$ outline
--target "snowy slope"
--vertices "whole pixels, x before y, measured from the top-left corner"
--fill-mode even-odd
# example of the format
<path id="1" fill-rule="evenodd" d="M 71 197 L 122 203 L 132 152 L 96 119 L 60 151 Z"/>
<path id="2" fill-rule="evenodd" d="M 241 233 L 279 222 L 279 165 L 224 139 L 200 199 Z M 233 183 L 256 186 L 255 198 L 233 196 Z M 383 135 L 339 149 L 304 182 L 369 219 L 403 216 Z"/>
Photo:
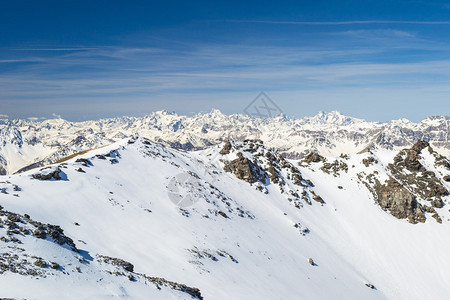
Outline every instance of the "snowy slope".
<path id="1" fill-rule="evenodd" d="M 446 299 L 450 292 L 446 280 L 450 275 L 450 262 L 448 258 L 450 216 L 446 208 L 449 197 L 443 196 L 444 207 L 435 209 L 443 221 L 440 225 L 428 212 L 425 223 L 412 224 L 405 219 L 398 219 L 380 207 L 358 174 L 378 172 L 377 178 L 383 182 L 391 175 L 388 167 L 397 153 L 381 152 L 357 154 L 344 157 L 328 158 L 328 162 L 339 160 L 336 170 L 323 168 L 325 162 L 290 162 L 267 150 L 259 141 L 235 142 L 193 152 L 174 150 L 141 138 L 122 140 L 112 145 L 83 154 L 53 168 L 0 177 L 0 203 L 5 210 L 29 216 L 39 222 L 59 225 L 84 255 L 93 259 L 82 267 L 81 273 L 75 272 L 77 253 L 36 237 L 12 234 L 24 243 L 25 252 L 58 262 L 70 275 L 57 273 L 40 279 L 6 272 L 0 276 L 0 296 L 42 299 L 64 293 L 75 299 L 84 298 L 94 299 L 113 298 L 146 299 L 191 298 L 189 294 L 167 288 L 158 290 L 138 275 L 159 277 L 198 288 L 205 299 Z M 111 276 L 105 271 L 107 267 L 96 259 L 97 255 L 119 258 L 134 264 L 135 283 L 126 276 Z M 423 150 L 420 160 L 427 169 L 440 168 L 435 173 L 442 185 L 448 190 L 450 186 L 443 178 L 449 174 L 449 170 L 437 164 L 434 155 Z M 0 241 L 0 251 L 4 252 L 20 246 L 11 241 L 7 243 Z M 366 167 L 362 160 L 372 156 L 378 161 Z M 24 280 L 30 284 L 30 289 L 19 289 Z"/>
<path id="2" fill-rule="evenodd" d="M 450 155 L 449 116 L 430 117 L 418 123 L 413 123 L 405 119 L 396 120 L 384 123 L 378 122 L 370 122 L 345 116 L 335 111 L 327 113 L 321 112 L 315 116 L 298 119 L 289 118 L 283 115 L 266 119 L 253 118 L 246 115 L 237 114 L 226 116 L 216 109 L 208 113 L 200 114 L 189 117 L 163 111 L 154 112 L 144 117 L 125 117 L 82 122 L 70 122 L 60 119 L 47 120 L 40 122 L 24 120 L 1 120 L 0 125 L 0 174 L 10 174 L 30 165 L 37 166 L 53 163 L 76 152 L 108 145 L 119 140 L 136 134 L 173 147 L 188 150 L 203 149 L 229 139 L 238 140 L 257 138 L 263 140 L 267 146 L 276 148 L 290 158 L 300 158 L 310 151 L 316 151 L 325 156 L 336 156 L 342 153 L 354 154 L 369 148 L 374 150 L 380 149 L 397 151 L 404 147 L 410 146 L 419 139 L 429 141 L 438 152 L 445 155 Z"/>

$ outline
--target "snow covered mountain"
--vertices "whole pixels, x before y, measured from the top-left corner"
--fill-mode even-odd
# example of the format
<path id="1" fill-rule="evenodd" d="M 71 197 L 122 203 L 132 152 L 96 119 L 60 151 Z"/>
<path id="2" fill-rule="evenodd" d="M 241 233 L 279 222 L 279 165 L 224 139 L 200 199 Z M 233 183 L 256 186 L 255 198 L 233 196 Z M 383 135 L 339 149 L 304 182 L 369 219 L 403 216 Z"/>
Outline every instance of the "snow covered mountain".
<path id="1" fill-rule="evenodd" d="M 269 147 L 275 148 L 289 158 L 301 158 L 312 150 L 324 156 L 336 156 L 342 153 L 351 154 L 358 153 L 367 149 L 383 149 L 397 151 L 405 147 L 411 146 L 419 139 L 430 142 L 434 149 L 445 156 L 450 154 L 449 116 L 427 118 L 419 123 L 415 123 L 402 119 L 384 123 L 378 122 L 370 122 L 345 116 L 336 111 L 328 113 L 321 112 L 315 116 L 298 119 L 292 119 L 283 115 L 267 119 L 260 119 L 238 114 L 227 116 L 217 110 L 189 117 L 163 111 L 155 112 L 141 118 L 127 117 L 81 122 L 70 122 L 60 119 L 53 119 L 40 122 L 25 120 L 0 120 L 0 174 L 9 174 L 54 162 L 79 151 L 105 146 L 127 137 L 138 135 L 179 149 L 192 150 L 204 149 L 229 139 L 240 140 L 251 138 L 261 139 Z"/>
<path id="2" fill-rule="evenodd" d="M 259 140 L 229 141 L 197 151 L 176 150 L 144 138 L 133 137 L 64 160 L 54 165 L 0 178 L 0 297 L 38 299 L 304 299 L 447 299 L 450 291 L 447 279 L 450 275 L 449 246 L 450 214 L 448 207 L 450 184 L 450 161 L 423 140 L 398 151 L 379 149 L 330 157 L 311 152 L 298 161 L 286 159 Z M 62 126 L 77 126 L 60 120 Z"/>

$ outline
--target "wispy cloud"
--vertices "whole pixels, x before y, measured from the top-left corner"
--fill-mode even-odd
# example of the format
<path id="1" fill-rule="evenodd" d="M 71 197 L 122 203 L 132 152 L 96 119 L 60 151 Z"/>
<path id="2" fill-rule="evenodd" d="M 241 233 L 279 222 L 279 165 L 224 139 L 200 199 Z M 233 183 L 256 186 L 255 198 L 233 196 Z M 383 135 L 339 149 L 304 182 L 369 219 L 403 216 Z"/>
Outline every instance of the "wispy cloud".
<path id="1" fill-rule="evenodd" d="M 81 51 L 94 50 L 98 48 L 86 47 L 81 47 L 79 48 L 19 48 L 13 49 L 11 50 L 22 51 Z"/>
<path id="2" fill-rule="evenodd" d="M 10 63 L 25 62 L 29 62 L 29 60 L 15 59 L 11 59 L 7 60 L 0 60 L 0 63 Z"/>
<path id="3" fill-rule="evenodd" d="M 402 30 L 384 29 L 361 29 L 359 30 L 351 30 L 336 32 L 331 33 L 331 34 L 336 35 L 351 36 L 355 37 L 376 38 L 382 37 L 403 38 L 414 38 L 417 36 L 411 32 Z"/>
<path id="4" fill-rule="evenodd" d="M 450 21 L 432 21 L 396 20 L 359 20 L 337 21 L 290 21 L 268 20 L 226 20 L 227 22 L 242 23 L 250 23 L 273 24 L 300 25 L 345 25 L 368 24 L 410 24 L 433 25 L 450 25 Z"/>
<path id="5" fill-rule="evenodd" d="M 8 119 L 9 116 L 5 114 L 0 114 L 0 118 Z"/>
<path id="6" fill-rule="evenodd" d="M 280 95 L 286 99 L 293 99 L 300 94 L 311 99 L 326 98 L 335 99 L 344 88 L 346 96 L 364 98 L 364 91 L 385 90 L 392 94 L 404 89 L 409 91 L 409 95 L 414 95 L 413 90 L 431 91 L 435 96 L 448 90 L 447 84 L 450 79 L 450 56 L 429 55 L 430 51 L 434 53 L 449 53 L 445 45 L 424 41 L 407 31 L 393 30 L 354 30 L 324 33 L 329 44 L 312 45 L 282 44 L 192 44 L 187 47 L 169 49 L 155 46 L 145 47 L 97 47 L 83 51 L 62 51 L 58 53 L 32 53 L 42 61 L 38 64 L 23 64 L 0 70 L 0 101 L 3 112 L 13 115 L 12 111 L 21 106 L 21 113 L 27 116 L 44 115 L 54 112 L 53 117 L 61 118 L 60 114 L 69 117 L 73 114 L 101 115 L 106 111 L 113 111 L 119 114 L 134 114 L 161 108 L 174 109 L 184 99 L 196 107 L 223 107 L 232 102 L 234 107 L 247 99 L 252 99 L 253 94 L 263 90 Z M 414 59 L 407 59 L 408 50 L 393 54 L 394 47 L 415 47 L 413 52 Z M 429 54 L 422 61 L 416 58 L 423 51 Z M 371 44 L 363 36 L 375 39 Z M 189 105 L 187 109 L 192 110 L 194 106 Z M 21 58 L 32 55 L 25 53 Z"/>

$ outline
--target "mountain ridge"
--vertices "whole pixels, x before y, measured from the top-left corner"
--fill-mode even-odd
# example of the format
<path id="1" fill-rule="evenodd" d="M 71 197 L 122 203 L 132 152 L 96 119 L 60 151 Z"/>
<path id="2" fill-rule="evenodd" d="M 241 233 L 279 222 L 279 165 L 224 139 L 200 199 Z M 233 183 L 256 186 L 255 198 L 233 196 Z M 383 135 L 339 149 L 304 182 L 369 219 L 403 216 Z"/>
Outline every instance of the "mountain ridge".
<path id="1" fill-rule="evenodd" d="M 298 119 L 290 118 L 284 115 L 266 119 L 260 119 L 241 114 L 225 115 L 217 109 L 207 113 L 199 113 L 190 117 L 166 111 L 153 112 L 143 117 L 125 117 L 102 119 L 95 121 L 71 122 L 61 119 L 54 119 L 41 121 L 11 120 L 0 126 L 0 172 L 9 174 L 25 169 L 32 164 L 43 165 L 54 162 L 73 153 L 110 144 L 121 139 L 135 135 L 143 136 L 155 141 L 177 148 L 187 150 L 203 149 L 229 139 L 242 140 L 249 138 L 257 138 L 263 140 L 267 146 L 275 148 L 289 158 L 301 158 L 313 151 L 325 156 L 336 156 L 342 153 L 356 153 L 369 149 L 399 150 L 403 147 L 410 146 L 420 139 L 430 142 L 436 151 L 444 155 L 450 155 L 450 140 L 449 131 L 450 117 L 446 116 L 429 117 L 416 124 L 405 119 L 394 120 L 389 122 L 370 122 L 346 116 L 336 111 L 326 113 L 320 112 L 315 116 Z"/>

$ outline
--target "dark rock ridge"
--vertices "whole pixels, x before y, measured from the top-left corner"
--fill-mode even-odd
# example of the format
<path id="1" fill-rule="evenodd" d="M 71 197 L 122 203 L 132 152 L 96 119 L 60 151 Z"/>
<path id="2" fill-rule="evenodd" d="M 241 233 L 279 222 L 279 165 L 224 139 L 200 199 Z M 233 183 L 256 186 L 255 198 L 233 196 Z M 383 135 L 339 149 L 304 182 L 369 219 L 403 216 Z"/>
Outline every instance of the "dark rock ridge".
<path id="1" fill-rule="evenodd" d="M 241 142 L 227 141 L 222 149 L 219 153 L 225 155 L 235 152 L 238 158 L 231 161 L 222 160 L 224 164 L 224 170 L 233 173 L 238 178 L 255 185 L 258 190 L 265 193 L 269 193 L 266 187 L 270 184 L 274 184 L 278 186 L 281 193 L 286 195 L 288 199 L 294 206 L 298 208 L 302 207 L 304 202 L 311 205 L 313 200 L 322 204 L 326 204 L 324 200 L 311 189 L 315 186 L 310 180 L 304 179 L 299 169 L 289 162 L 281 155 L 271 150 L 266 148 L 261 140 L 245 140 Z M 314 160 L 323 158 L 317 155 Z"/>
<path id="2" fill-rule="evenodd" d="M 436 208 L 442 208 L 444 205 L 442 198 L 450 194 L 449 192 L 437 177 L 433 171 L 428 170 L 420 163 L 421 153 L 426 150 L 433 154 L 434 152 L 427 142 L 419 140 L 412 148 L 402 150 L 394 159 L 394 163 L 388 165 L 388 168 L 395 179 L 423 200 L 429 201 L 432 206 Z"/>
<path id="3" fill-rule="evenodd" d="M 163 278 L 157 277 L 153 277 L 142 274 L 143 277 L 149 281 L 153 283 L 159 288 L 162 286 L 165 286 L 175 290 L 177 290 L 188 294 L 195 299 L 203 300 L 204 299 L 199 289 L 194 287 L 190 287 L 184 284 L 179 283 L 167 280 Z"/>
<path id="4" fill-rule="evenodd" d="M 179 283 L 167 280 L 167 279 L 159 277 L 154 277 L 146 275 L 147 274 L 134 273 L 134 267 L 131 263 L 121 259 L 102 255 L 97 255 L 97 260 L 104 263 L 109 264 L 118 268 L 123 271 L 115 271 L 114 273 L 109 272 L 117 276 L 127 276 L 130 281 L 136 281 L 136 278 L 141 278 L 147 281 L 153 283 L 159 290 L 162 287 L 166 287 L 183 292 L 191 296 L 192 298 L 202 300 L 203 298 L 199 289 L 194 287 L 190 287 L 184 284 Z"/>
<path id="5" fill-rule="evenodd" d="M 111 265 L 117 266 L 124 269 L 125 271 L 132 272 L 134 271 L 134 267 L 133 264 L 130 263 L 121 259 L 102 255 L 97 255 L 98 259 L 106 263 L 113 264 Z"/>
<path id="6" fill-rule="evenodd" d="M 78 251 L 72 239 L 64 235 L 63 231 L 59 226 L 48 224 L 44 224 L 31 219 L 29 215 L 25 214 L 23 215 L 5 210 L 0 205 L 0 230 L 6 232 L 6 236 L 0 236 L 0 243 L 5 243 L 7 247 L 0 248 L 0 274 L 7 272 L 16 273 L 25 276 L 45 277 L 49 275 L 49 267 L 54 270 L 59 270 L 59 264 L 51 261 L 47 262 L 42 258 L 31 253 L 27 253 L 24 249 L 20 247 L 26 239 L 36 238 L 49 240 L 57 244 L 68 248 L 78 254 Z"/>
<path id="7" fill-rule="evenodd" d="M 0 236 L 0 274 L 8 272 L 15 273 L 24 276 L 31 276 L 37 278 L 44 278 L 54 275 L 63 274 L 67 277 L 74 273 L 78 277 L 81 273 L 80 268 L 94 267 L 93 260 L 81 255 L 70 237 L 65 236 L 62 229 L 58 225 L 45 224 L 31 219 L 29 215 L 25 214 L 23 215 L 5 210 L 0 205 L 0 234 L 5 231 L 7 236 Z M 123 276 L 127 276 L 130 281 L 137 282 L 141 282 L 135 284 L 144 284 L 152 283 L 159 289 L 164 287 L 183 292 L 195 299 L 203 299 L 199 289 L 158 277 L 152 277 L 145 274 L 135 273 L 133 264 L 119 258 L 115 258 L 101 255 L 97 255 L 97 262 L 111 265 L 117 270 L 113 272 L 107 269 L 98 269 L 103 275 Z M 63 264 L 68 259 L 67 254 L 62 257 L 53 257 L 62 261 L 59 263 L 48 260 L 34 254 L 22 247 L 30 242 L 30 239 L 46 239 L 52 241 L 61 246 L 68 246 L 72 251 L 75 262 Z M 7 244 L 4 248 L 2 244 Z M 221 255 L 226 252 L 220 252 Z M 28 239 L 28 243 L 24 242 Z"/>
<path id="8" fill-rule="evenodd" d="M 448 196 L 449 192 L 440 180 L 435 172 L 431 171 L 422 165 L 421 161 L 424 150 L 434 157 L 435 167 L 440 166 L 446 168 L 448 160 L 436 153 L 426 141 L 418 140 L 411 148 L 401 150 L 395 157 L 392 163 L 388 164 L 387 169 L 390 173 L 389 178 L 383 183 L 379 181 L 377 170 L 368 175 L 364 172 L 358 173 L 358 178 L 372 192 L 375 200 L 382 209 L 387 211 L 395 217 L 401 219 L 406 219 L 413 224 L 426 222 L 426 214 L 429 213 L 439 224 L 443 221 L 436 210 L 444 207 L 444 197 Z M 363 164 L 368 168 L 373 164 L 377 164 L 376 160 L 370 157 L 363 160 Z M 438 171 L 442 176 L 444 182 L 446 178 L 445 172 Z"/>
<path id="9" fill-rule="evenodd" d="M 33 220 L 27 215 L 22 215 L 14 213 L 4 210 L 0 208 L 0 216 L 6 216 L 7 220 L 3 222 L 0 222 L 7 226 L 8 231 L 7 232 L 8 236 L 21 235 L 29 235 L 31 234 L 36 237 L 42 239 L 50 238 L 50 240 L 62 246 L 66 246 L 73 251 L 78 252 L 78 250 L 75 244 L 72 239 L 65 235 L 63 230 L 58 225 L 46 224 Z"/>
<path id="10" fill-rule="evenodd" d="M 261 169 L 257 163 L 252 161 L 245 157 L 243 157 L 242 153 L 238 153 L 238 158 L 226 164 L 224 170 L 227 172 L 231 172 L 235 174 L 237 178 L 252 183 L 258 182 L 266 183 L 267 173 L 262 169 Z"/>

